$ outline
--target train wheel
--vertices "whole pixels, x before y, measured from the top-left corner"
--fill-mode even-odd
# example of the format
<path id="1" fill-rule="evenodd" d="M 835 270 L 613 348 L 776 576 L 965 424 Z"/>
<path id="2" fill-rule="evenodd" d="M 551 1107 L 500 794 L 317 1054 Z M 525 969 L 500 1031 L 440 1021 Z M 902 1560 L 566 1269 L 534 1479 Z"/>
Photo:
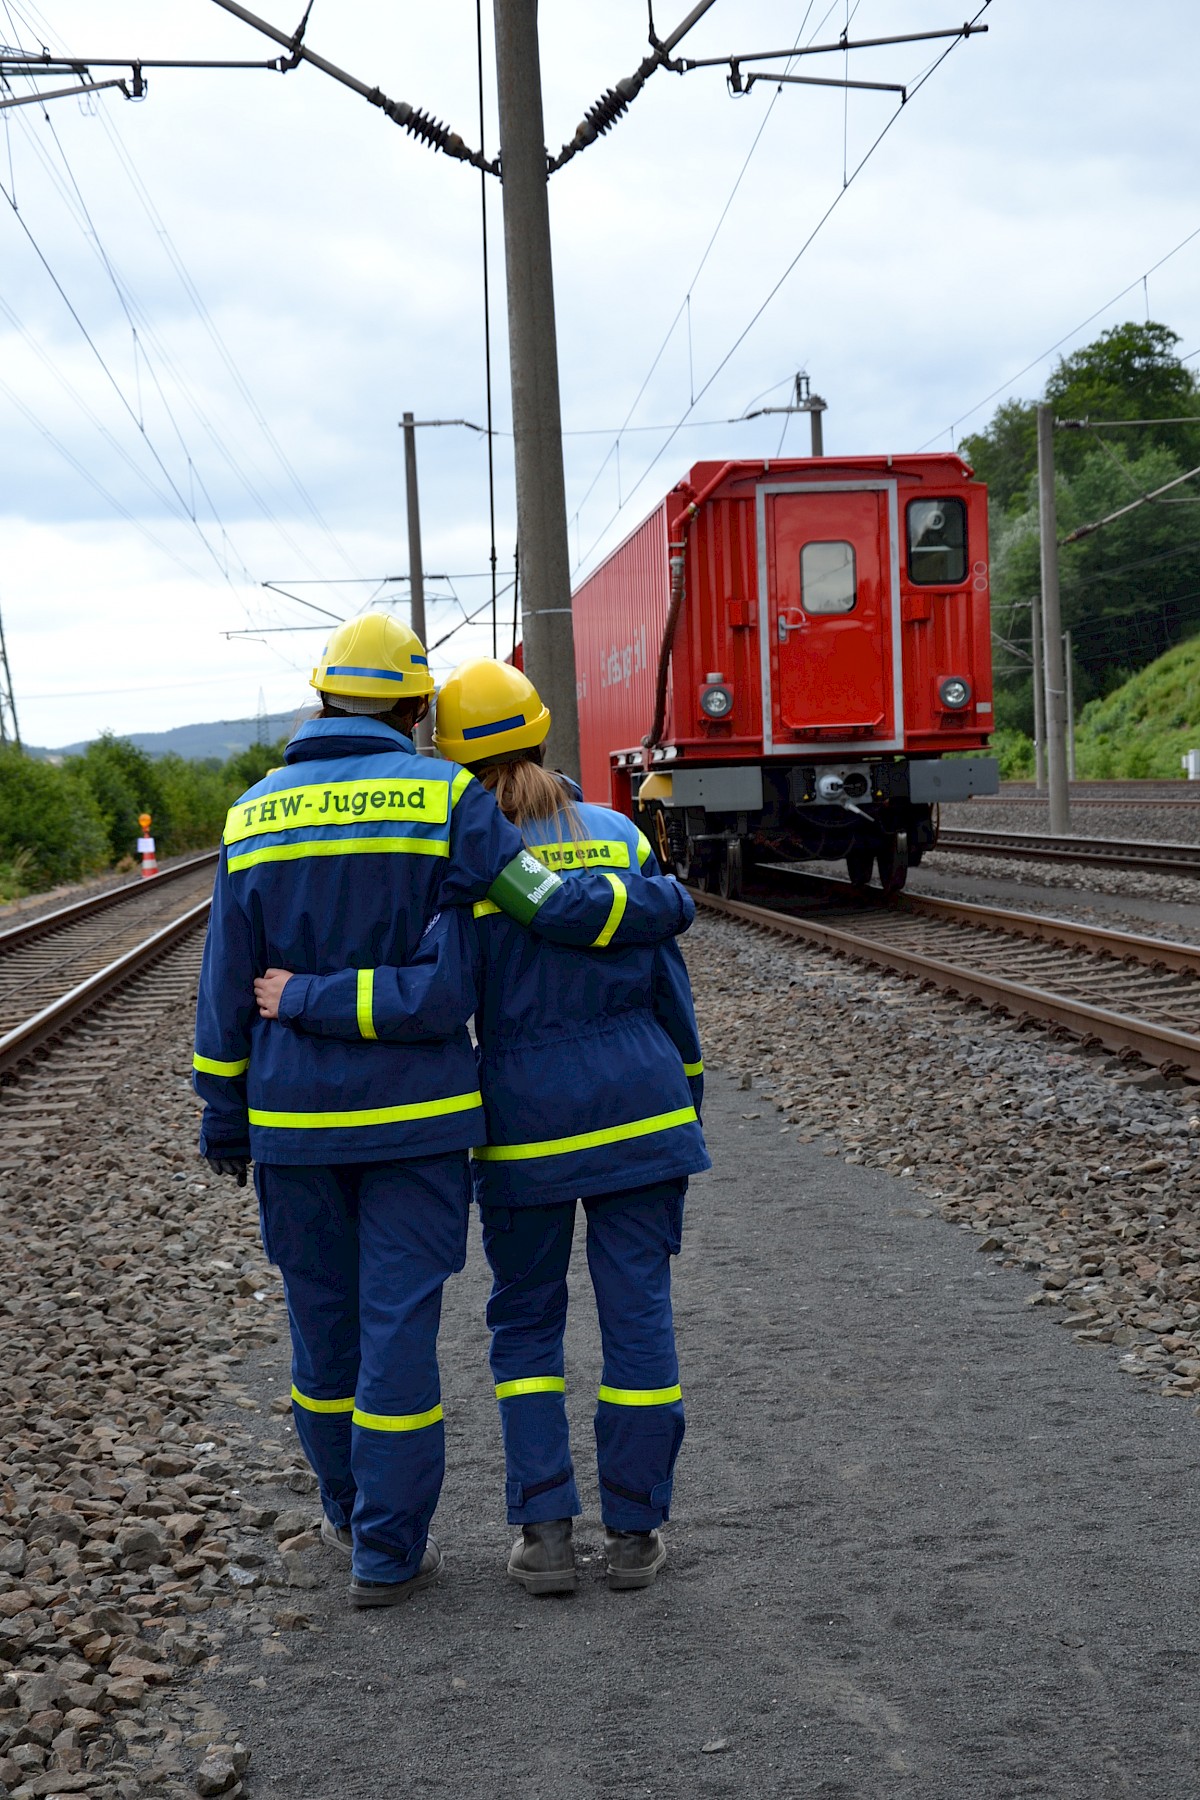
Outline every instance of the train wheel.
<path id="1" fill-rule="evenodd" d="M 733 900 L 740 898 L 743 890 L 743 863 L 741 840 L 734 839 L 726 845 L 724 855 L 718 866 L 718 890 L 722 897 Z"/>
<path id="2" fill-rule="evenodd" d="M 885 840 L 878 852 L 878 864 L 881 885 L 885 894 L 896 894 L 904 888 L 909 866 L 908 841 L 907 832 L 898 832 Z"/>
<path id="3" fill-rule="evenodd" d="M 857 888 L 868 887 L 875 862 L 875 853 L 870 847 L 856 847 L 847 853 L 846 861 L 849 878 L 852 885 Z"/>

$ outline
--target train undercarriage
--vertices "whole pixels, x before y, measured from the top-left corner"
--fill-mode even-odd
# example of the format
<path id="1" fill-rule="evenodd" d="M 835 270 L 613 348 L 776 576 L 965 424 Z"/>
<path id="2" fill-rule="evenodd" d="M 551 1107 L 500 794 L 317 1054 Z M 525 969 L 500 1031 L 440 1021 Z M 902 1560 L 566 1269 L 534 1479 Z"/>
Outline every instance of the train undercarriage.
<path id="1" fill-rule="evenodd" d="M 718 768 L 656 769 L 641 779 L 634 795 L 634 812 L 663 866 L 685 880 L 735 899 L 753 866 L 775 863 L 844 863 L 852 885 L 866 888 L 875 873 L 885 894 L 901 891 L 909 873 L 936 842 L 936 807 L 940 801 L 998 792 L 998 765 L 990 758 L 895 760 L 849 764 L 727 765 Z"/>

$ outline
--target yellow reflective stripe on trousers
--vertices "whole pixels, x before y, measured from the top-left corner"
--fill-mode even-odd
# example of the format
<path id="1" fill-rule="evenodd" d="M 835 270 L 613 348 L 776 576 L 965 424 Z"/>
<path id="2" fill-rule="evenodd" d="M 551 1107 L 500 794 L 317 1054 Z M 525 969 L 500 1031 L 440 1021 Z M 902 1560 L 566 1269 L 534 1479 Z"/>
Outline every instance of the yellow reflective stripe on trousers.
<path id="1" fill-rule="evenodd" d="M 682 1399 L 681 1387 L 677 1384 L 670 1387 L 645 1390 L 619 1389 L 601 1385 L 598 1390 L 598 1400 L 614 1405 L 640 1407 L 667 1405 Z"/>
<path id="2" fill-rule="evenodd" d="M 377 1040 L 377 1035 L 373 1022 L 373 993 L 374 971 L 370 969 L 360 969 L 357 974 L 356 1006 L 358 1029 L 363 1039 Z"/>
<path id="3" fill-rule="evenodd" d="M 291 1397 L 294 1403 L 307 1411 L 320 1414 L 342 1414 L 352 1412 L 355 1405 L 354 1397 L 325 1400 L 315 1399 L 304 1394 L 293 1384 L 291 1388 Z"/>
<path id="4" fill-rule="evenodd" d="M 396 835 L 383 837 L 360 837 L 283 843 L 228 858 L 229 873 L 262 863 L 320 857 L 366 854 L 408 853 L 449 857 L 449 844 L 447 840 Z"/>
<path id="5" fill-rule="evenodd" d="M 495 902 L 485 899 L 474 903 L 472 910 L 473 918 L 478 919 L 500 913 L 501 909 Z"/>
<path id="6" fill-rule="evenodd" d="M 232 1079 L 248 1070 L 248 1058 L 232 1061 L 222 1061 L 193 1054 L 193 1068 L 198 1072 Z"/>
<path id="7" fill-rule="evenodd" d="M 463 768 L 459 772 L 451 786 L 451 810 L 456 805 L 458 800 L 469 784 L 475 779 L 470 770 Z"/>
<path id="8" fill-rule="evenodd" d="M 683 1062 L 683 1069 L 686 1076 L 691 1077 L 695 1077 L 701 1075 L 704 1071 L 704 1064 L 702 1058 L 693 1063 Z"/>
<path id="9" fill-rule="evenodd" d="M 531 1377 L 516 1379 L 499 1383 L 495 1388 L 496 1399 L 500 1400 L 537 1393 L 555 1393 L 560 1394 L 565 1392 L 565 1379 L 561 1377 Z"/>
<path id="10" fill-rule="evenodd" d="M 427 1411 L 420 1413 L 400 1415 L 380 1415 L 361 1411 L 355 1406 L 351 1417 L 353 1424 L 367 1429 L 384 1432 L 404 1432 L 420 1430 L 443 1420 L 443 1409 L 440 1403 Z"/>
<path id="11" fill-rule="evenodd" d="M 694 1107 L 690 1106 L 628 1123 L 563 1138 L 523 1144 L 479 1146 L 471 1152 L 476 1161 L 506 1161 L 532 1159 L 580 1151 L 650 1135 L 695 1122 L 697 1115 Z"/>
<path id="12" fill-rule="evenodd" d="M 608 872 L 606 876 L 614 891 L 613 903 L 604 926 L 591 947 L 604 947 L 608 945 L 620 925 L 628 900 L 628 892 L 620 878 Z"/>
<path id="13" fill-rule="evenodd" d="M 381 1108 L 327 1112 L 286 1112 L 249 1109 L 249 1122 L 256 1126 L 292 1129 L 333 1129 L 341 1127 L 364 1127 L 437 1117 L 482 1107 L 481 1095 L 477 1092 L 452 1096 L 443 1099 Z"/>

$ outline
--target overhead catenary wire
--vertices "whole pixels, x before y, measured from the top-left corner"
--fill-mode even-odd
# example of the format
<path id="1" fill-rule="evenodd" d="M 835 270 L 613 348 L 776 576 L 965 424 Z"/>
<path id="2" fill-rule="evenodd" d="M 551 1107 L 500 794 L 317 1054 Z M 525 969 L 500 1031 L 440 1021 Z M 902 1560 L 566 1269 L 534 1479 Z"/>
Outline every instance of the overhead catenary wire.
<path id="1" fill-rule="evenodd" d="M 906 107 L 900 105 L 886 122 L 802 243 L 798 250 L 746 324 L 704 382 L 676 425 L 624 497 L 623 501 L 593 540 L 580 562 L 585 563 L 607 534 L 621 512 L 655 467 L 685 423 L 689 413 L 717 379 L 780 291 L 811 245 L 890 132 Z M 958 34 L 910 87 L 908 97 L 910 102 L 964 39 Z M 990 8 L 991 0 L 984 1 L 969 23 L 973 24 Z"/>
<path id="2" fill-rule="evenodd" d="M 1061 336 L 1051 345 L 951 422 L 928 438 L 919 448 L 918 453 L 948 435 L 952 438 L 960 425 L 1007 390 L 1011 392 L 1013 385 L 1105 313 L 1119 301 L 1142 284 L 1146 278 L 1170 261 L 1200 235 L 1200 224 L 1164 255 L 1079 323 Z M 1198 349 L 1180 360 L 1190 360 L 1200 353 Z"/>
<path id="3" fill-rule="evenodd" d="M 77 221 L 89 245 L 109 277 L 129 323 L 133 340 L 135 375 L 138 380 L 146 343 L 151 343 L 213 445 L 258 510 L 272 524 L 300 560 L 314 566 L 246 472 L 197 399 L 187 379 L 162 342 L 101 241 L 50 117 L 45 118 L 67 175 L 67 187 L 32 132 L 26 130 L 27 143 Z M 333 535 L 276 439 L 217 329 L 107 110 L 99 107 L 94 115 L 107 135 L 138 200 L 205 329 L 256 422 L 300 498 L 334 550 L 353 568 L 353 562 Z M 148 358 L 148 370 L 161 396 L 163 388 Z M 189 459 L 189 474 L 196 474 L 194 461 Z M 12 5 L 5 5 L 11 21 Z M 40 19 L 35 7 L 27 10 Z M 33 27 L 23 18 L 27 30 Z M 44 19 L 48 35 L 53 35 Z"/>

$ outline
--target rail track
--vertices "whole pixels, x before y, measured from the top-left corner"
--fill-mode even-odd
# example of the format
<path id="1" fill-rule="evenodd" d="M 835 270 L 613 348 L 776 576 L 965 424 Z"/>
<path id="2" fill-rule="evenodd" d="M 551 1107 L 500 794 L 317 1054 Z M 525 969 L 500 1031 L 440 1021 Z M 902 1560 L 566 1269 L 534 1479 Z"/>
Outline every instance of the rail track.
<path id="1" fill-rule="evenodd" d="M 1167 1072 L 1180 1072 L 1200 1082 L 1200 948 L 1051 918 L 903 894 L 887 904 L 851 899 L 848 884 L 824 881 L 825 895 L 805 898 L 780 886 L 762 899 L 733 901 L 696 891 L 697 904 L 746 924 L 904 974 L 1024 1018 L 1037 1019 L 1119 1052 L 1131 1052 Z"/>
<path id="2" fill-rule="evenodd" d="M 1028 833 L 1003 830 L 971 830 L 944 828 L 938 832 L 938 847 L 962 853 L 1044 861 L 1071 862 L 1177 875 L 1200 876 L 1200 844 L 1162 843 L 1120 839 L 1073 838 L 1033 832 Z"/>
<path id="3" fill-rule="evenodd" d="M 194 857 L 148 882 L 110 891 L 22 923 L 0 934 L 0 1077 L 6 1080 L 0 1112 L 0 1144 L 26 1143 L 24 1128 L 60 1125 L 104 1072 L 121 1060 L 127 1034 L 194 989 L 216 852 Z M 33 1054 L 51 1043 L 71 1026 L 70 1055 L 34 1063 Z M 115 1003 L 101 1014 L 96 1010 L 109 999 Z"/>

